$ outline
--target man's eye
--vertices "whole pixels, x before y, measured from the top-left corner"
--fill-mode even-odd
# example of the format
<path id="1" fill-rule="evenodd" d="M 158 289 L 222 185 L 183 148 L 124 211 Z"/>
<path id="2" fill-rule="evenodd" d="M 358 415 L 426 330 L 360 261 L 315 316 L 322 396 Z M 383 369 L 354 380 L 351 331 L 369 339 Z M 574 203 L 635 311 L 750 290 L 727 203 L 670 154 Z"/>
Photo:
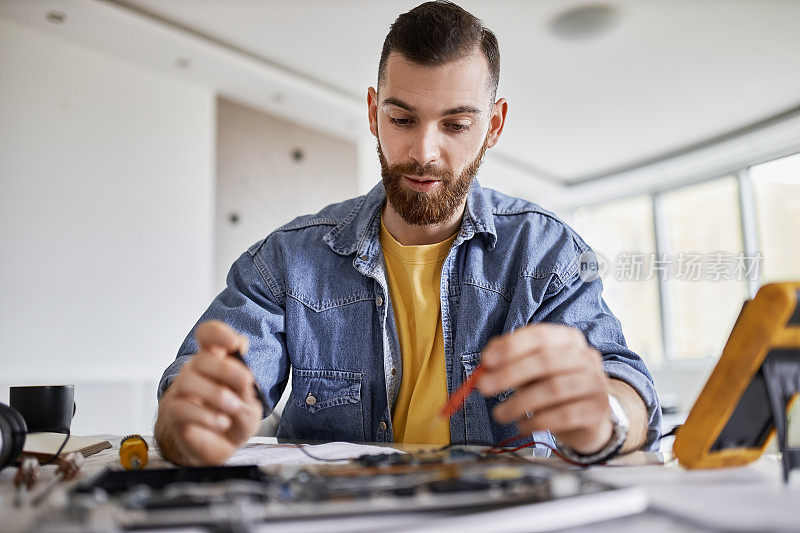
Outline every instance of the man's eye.
<path id="1" fill-rule="evenodd" d="M 389 121 L 393 124 L 401 127 L 406 126 L 410 124 L 410 119 L 404 118 L 399 118 L 389 117 Z"/>
<path id="2" fill-rule="evenodd" d="M 447 125 L 448 128 L 453 132 L 459 133 L 467 131 L 469 129 L 469 125 L 464 124 L 452 123 Z"/>

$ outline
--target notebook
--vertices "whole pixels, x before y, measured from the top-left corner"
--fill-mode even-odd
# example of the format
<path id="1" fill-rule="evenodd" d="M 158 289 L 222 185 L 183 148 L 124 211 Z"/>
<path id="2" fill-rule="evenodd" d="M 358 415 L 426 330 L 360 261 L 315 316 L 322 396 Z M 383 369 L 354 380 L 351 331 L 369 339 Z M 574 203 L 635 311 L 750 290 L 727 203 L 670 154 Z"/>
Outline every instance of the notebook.
<path id="1" fill-rule="evenodd" d="M 35 457 L 41 461 L 49 460 L 57 451 L 66 436 L 66 434 L 46 432 L 35 432 L 27 434 L 23 450 L 23 455 L 27 455 Z M 111 443 L 105 440 L 91 437 L 84 437 L 71 435 L 64 448 L 59 455 L 61 457 L 72 452 L 79 452 L 85 457 L 112 447 Z"/>

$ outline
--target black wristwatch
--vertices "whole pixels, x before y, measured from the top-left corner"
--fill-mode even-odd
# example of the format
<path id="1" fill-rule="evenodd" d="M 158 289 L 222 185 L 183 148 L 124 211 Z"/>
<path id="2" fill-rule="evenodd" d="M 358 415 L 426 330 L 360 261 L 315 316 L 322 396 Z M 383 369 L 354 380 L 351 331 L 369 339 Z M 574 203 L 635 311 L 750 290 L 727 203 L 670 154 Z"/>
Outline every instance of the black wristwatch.
<path id="1" fill-rule="evenodd" d="M 585 455 L 577 452 L 555 438 L 556 447 L 560 453 L 570 460 L 583 465 L 590 465 L 604 462 L 614 457 L 619 454 L 627 438 L 630 424 L 627 415 L 618 399 L 611 394 L 608 394 L 609 404 L 611 408 L 612 436 L 604 447 L 598 451 L 589 455 Z"/>

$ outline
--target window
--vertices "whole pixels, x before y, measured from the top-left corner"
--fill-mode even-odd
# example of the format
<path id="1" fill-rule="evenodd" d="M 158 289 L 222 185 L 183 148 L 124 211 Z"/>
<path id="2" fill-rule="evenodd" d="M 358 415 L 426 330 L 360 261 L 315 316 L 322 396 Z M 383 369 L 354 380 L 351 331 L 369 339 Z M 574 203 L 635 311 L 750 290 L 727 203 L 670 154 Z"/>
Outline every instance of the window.
<path id="1" fill-rule="evenodd" d="M 652 204 L 649 196 L 645 195 L 608 202 L 603 204 L 576 209 L 573 217 L 576 230 L 601 259 L 607 261 L 608 269 L 602 277 L 604 287 L 603 296 L 610 309 L 621 322 L 626 340 L 630 348 L 643 357 L 648 364 L 659 364 L 662 358 L 662 346 L 660 330 L 660 312 L 656 279 L 648 279 L 646 266 L 639 263 L 655 251 L 653 227 Z"/>
<path id="2" fill-rule="evenodd" d="M 763 258 L 762 283 L 777 281 L 800 280 L 800 202 L 800 154 L 752 167 L 750 173 L 756 205 L 758 232 L 760 248 Z"/>
<path id="3" fill-rule="evenodd" d="M 667 281 L 664 285 L 670 304 L 667 309 L 672 355 L 677 359 L 716 356 L 720 354 L 743 302 L 747 297 L 746 269 L 748 265 L 743 252 L 742 227 L 739 211 L 738 184 L 735 177 L 725 177 L 664 193 L 659 198 L 662 219 L 663 245 L 659 258 L 663 263 L 664 270 L 657 273 Z"/>
<path id="4" fill-rule="evenodd" d="M 628 344 L 652 366 L 667 360 L 696 359 L 719 356 L 744 301 L 759 286 L 769 282 L 800 280 L 800 209 L 800 154 L 787 157 L 745 169 L 737 174 L 673 189 L 576 208 L 572 216 L 575 228 L 608 266 L 602 275 L 605 301 L 621 322 Z"/>

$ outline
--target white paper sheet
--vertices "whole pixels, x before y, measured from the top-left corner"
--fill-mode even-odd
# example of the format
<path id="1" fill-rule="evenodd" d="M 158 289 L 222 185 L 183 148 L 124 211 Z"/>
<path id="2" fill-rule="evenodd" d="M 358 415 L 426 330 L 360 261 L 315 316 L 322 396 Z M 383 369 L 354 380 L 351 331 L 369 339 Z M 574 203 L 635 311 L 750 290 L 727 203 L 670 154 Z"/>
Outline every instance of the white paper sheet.
<path id="1" fill-rule="evenodd" d="M 261 466 L 319 464 L 327 462 L 313 459 L 298 449 L 298 445 L 286 443 L 248 443 L 241 448 L 227 461 L 225 465 L 236 465 L 255 464 Z M 365 454 L 374 455 L 398 452 L 393 448 L 343 442 L 332 442 L 318 445 L 303 445 L 304 449 L 317 458 L 330 460 L 342 458 L 353 459 Z"/>

